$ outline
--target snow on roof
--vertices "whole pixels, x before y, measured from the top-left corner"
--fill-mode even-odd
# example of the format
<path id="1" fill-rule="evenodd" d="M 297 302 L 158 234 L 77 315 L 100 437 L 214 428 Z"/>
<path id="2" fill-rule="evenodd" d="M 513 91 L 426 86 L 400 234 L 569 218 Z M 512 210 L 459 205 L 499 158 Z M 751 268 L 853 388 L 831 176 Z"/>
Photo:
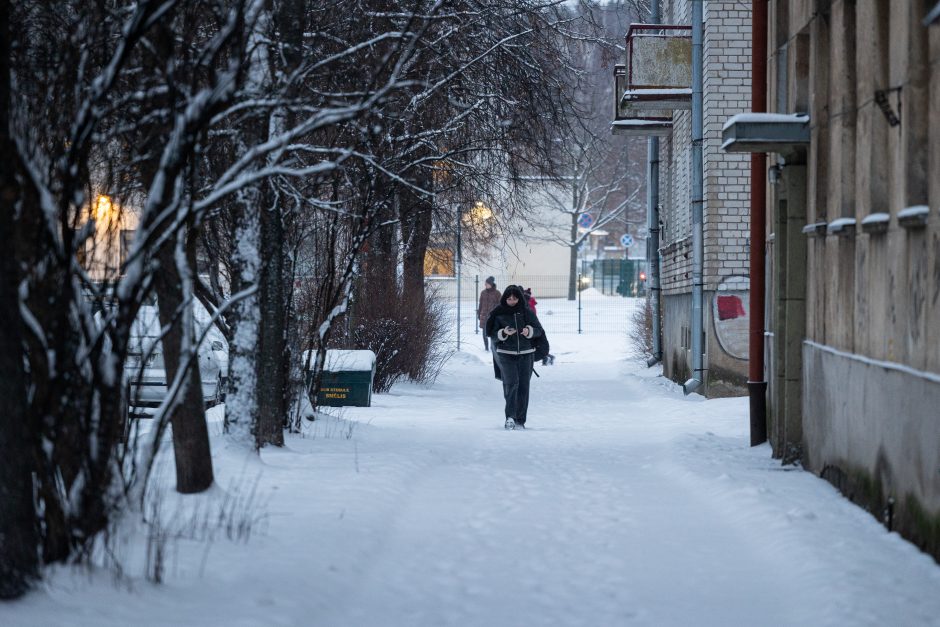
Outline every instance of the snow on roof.
<path id="1" fill-rule="evenodd" d="M 692 88 L 643 88 L 639 89 L 626 90 L 623 95 L 622 99 L 629 100 L 647 98 L 651 98 L 657 96 L 691 96 L 692 92 Z"/>
<path id="2" fill-rule="evenodd" d="M 327 349 L 325 370 L 330 372 L 349 371 L 371 371 L 376 361 L 376 354 L 370 350 Z M 303 353 L 302 363 L 305 368 L 308 363 L 312 364 L 315 358 L 315 351 L 308 350 Z"/>
<path id="3" fill-rule="evenodd" d="M 616 127 L 620 126 L 625 127 L 635 127 L 647 125 L 650 126 L 655 126 L 672 125 L 672 121 L 667 119 L 659 118 L 652 118 L 648 119 L 638 118 L 624 118 L 626 119 L 614 120 L 611 124 Z"/>
<path id="4" fill-rule="evenodd" d="M 725 123 L 722 130 L 726 130 L 731 126 L 737 123 L 809 123 L 810 119 L 808 115 L 804 114 L 758 113 L 751 112 L 737 114 L 729 118 Z"/>

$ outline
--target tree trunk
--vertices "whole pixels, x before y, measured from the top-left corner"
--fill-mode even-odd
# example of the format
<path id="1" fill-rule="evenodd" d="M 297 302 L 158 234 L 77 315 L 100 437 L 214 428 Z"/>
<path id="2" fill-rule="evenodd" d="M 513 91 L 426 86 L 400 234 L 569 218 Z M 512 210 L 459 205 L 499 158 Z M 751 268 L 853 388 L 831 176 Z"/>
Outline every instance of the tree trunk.
<path id="1" fill-rule="evenodd" d="M 243 443 L 256 444 L 255 435 L 258 418 L 257 388 L 256 384 L 259 334 L 261 315 L 259 308 L 259 295 L 254 293 L 233 304 L 229 317 L 233 337 L 229 345 L 229 374 L 225 408 L 225 431 Z M 236 294 L 252 287 L 257 283 L 260 272 L 260 220 L 257 209 L 258 191 L 252 190 L 233 205 L 233 241 L 237 243 L 232 252 L 231 295 Z"/>
<path id="2" fill-rule="evenodd" d="M 187 375 L 188 383 L 183 386 L 183 397 L 170 416 L 176 466 L 177 490 L 181 493 L 196 493 L 207 489 L 213 484 L 213 471 L 210 446 L 197 356 L 193 358 Z M 182 278 L 177 263 L 172 240 L 158 255 L 160 270 L 154 273 L 154 283 L 157 296 L 161 328 L 170 328 L 162 340 L 167 383 L 172 382 L 181 364 L 183 333 L 193 335 L 196 329 L 187 327 L 192 321 L 192 315 L 180 315 L 185 296 L 182 289 Z M 186 255 L 191 271 L 195 274 L 195 254 L 194 241 L 187 235 L 180 235 L 188 238 Z M 184 306 L 191 310 L 192 302 Z"/>
<path id="3" fill-rule="evenodd" d="M 387 294 L 390 287 L 397 285 L 398 240 L 395 226 L 389 225 L 377 229 L 370 237 L 368 251 L 362 255 L 362 273 L 366 287 L 366 295 L 376 293 L 372 290 L 379 290 L 378 293 Z M 387 221 L 391 222 L 395 218 L 389 206 L 377 214 L 375 219 L 381 222 Z"/>
<path id="4" fill-rule="evenodd" d="M 13 218 L 15 202 L 18 195 L 16 179 L 12 169 L 14 149 L 9 134 L 10 91 L 9 0 L 1 0 L 0 5 L 0 153 L 7 156 L 0 161 L 0 250 L 6 251 L 0 257 L 0 461 L 0 548 L 0 599 L 12 599 L 22 595 L 38 575 L 38 541 L 37 515 L 33 503 L 31 447 L 28 430 L 26 384 L 23 359 L 16 258 L 12 252 Z"/>
<path id="5" fill-rule="evenodd" d="M 5 254 L 0 257 L 0 460 L 0 526 L 0 599 L 15 598 L 24 593 L 37 574 L 38 564 L 38 534 L 36 514 L 33 504 L 31 446 L 27 418 L 21 332 L 18 305 L 16 262 L 12 255 Z M 12 233 L 12 217 L 15 193 L 7 169 L 12 160 L 3 160 L 0 172 L 0 249 L 8 251 L 12 248 L 8 238 Z M 0 142 L 5 155 L 8 145 L 4 138 Z"/>
<path id="6" fill-rule="evenodd" d="M 578 287 L 577 282 L 578 266 L 577 268 L 578 254 L 578 213 L 572 213 L 571 236 L 569 250 L 569 270 L 568 293 L 568 300 L 572 301 L 576 299 L 577 291 Z"/>
<path id="7" fill-rule="evenodd" d="M 288 416 L 289 365 L 286 342 L 287 334 L 287 311 L 286 292 L 284 284 L 286 253 L 280 203 L 269 186 L 265 184 L 260 211 L 260 237 L 263 259 L 260 270 L 259 298 L 262 323 L 259 330 L 257 383 L 258 421 L 255 434 L 257 449 L 269 444 L 284 446 L 283 428 Z"/>
<path id="8" fill-rule="evenodd" d="M 284 431 L 290 408 L 290 356 L 287 342 L 288 330 L 290 278 L 288 252 L 284 222 L 286 202 L 268 182 L 262 187 L 260 213 L 260 250 L 262 257 L 259 280 L 260 320 L 257 366 L 257 427 L 255 433 L 256 445 L 259 449 L 266 445 L 284 446 Z M 276 40 L 277 50 L 272 50 L 267 57 L 270 64 L 270 76 L 288 75 L 302 62 L 303 38 L 305 20 L 304 3 L 298 0 L 281 0 L 272 4 L 272 22 L 277 34 Z M 293 115 L 280 110 L 271 121 L 275 127 L 290 126 Z M 291 96 L 294 90 L 289 88 L 284 95 Z"/>
<path id="9" fill-rule="evenodd" d="M 433 203 L 427 196 L 419 195 L 407 189 L 402 189 L 399 198 L 399 214 L 402 233 L 403 257 L 403 293 L 417 302 L 423 301 L 425 291 L 424 272 L 424 261 L 432 228 Z M 430 181 L 417 180 L 416 184 L 426 189 L 429 188 Z"/>

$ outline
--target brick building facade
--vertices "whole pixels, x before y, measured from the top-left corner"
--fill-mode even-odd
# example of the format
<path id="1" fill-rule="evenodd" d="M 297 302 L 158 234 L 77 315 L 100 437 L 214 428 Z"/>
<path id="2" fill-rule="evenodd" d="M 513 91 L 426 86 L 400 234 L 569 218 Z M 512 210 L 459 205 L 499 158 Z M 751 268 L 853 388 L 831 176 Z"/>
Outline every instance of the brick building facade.
<path id="1" fill-rule="evenodd" d="M 750 109 L 750 62 L 751 16 L 748 3 L 709 0 L 705 4 L 704 57 L 704 115 L 704 280 L 706 396 L 744 394 L 747 375 L 748 280 L 749 264 L 749 157 L 720 150 L 722 125 L 729 116 Z M 675 111 L 673 133 L 661 143 L 661 233 L 664 374 L 681 383 L 688 378 L 691 366 L 692 290 L 691 159 L 691 111 Z M 662 3 L 664 23 L 689 24 L 692 16 L 689 0 L 667 0 Z"/>

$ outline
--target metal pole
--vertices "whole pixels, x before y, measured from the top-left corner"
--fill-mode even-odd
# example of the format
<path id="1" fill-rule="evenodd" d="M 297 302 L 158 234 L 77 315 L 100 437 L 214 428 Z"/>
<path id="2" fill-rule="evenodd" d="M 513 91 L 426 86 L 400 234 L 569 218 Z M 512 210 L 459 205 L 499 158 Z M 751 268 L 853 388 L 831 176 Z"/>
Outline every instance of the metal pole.
<path id="1" fill-rule="evenodd" d="M 652 326 L 652 354 L 647 363 L 649 368 L 662 360 L 663 353 L 662 344 L 660 270 L 660 258 L 659 249 L 660 245 L 659 184 L 660 145 L 658 137 L 649 137 L 648 142 L 648 159 L 649 163 L 648 184 L 648 215 L 647 263 L 649 274 L 649 289 L 647 295 L 651 304 Z M 659 0 L 652 0 L 650 21 L 657 24 L 661 21 Z"/>
<path id="2" fill-rule="evenodd" d="M 580 273 L 578 276 L 578 333 L 581 334 L 582 332 L 581 320 L 582 302 L 581 298 L 582 286 L 582 276 Z"/>
<path id="3" fill-rule="evenodd" d="M 703 356 L 704 327 L 703 322 L 703 180 L 703 38 L 704 31 L 703 12 L 703 0 L 692 0 L 692 60 L 693 64 L 692 105 L 692 184 L 691 197 L 693 270 L 692 285 L 692 376 L 683 386 L 686 395 L 697 391 L 703 386 L 705 378 Z"/>
<path id="4" fill-rule="evenodd" d="M 619 267 L 618 288 L 621 297 L 628 297 L 628 291 L 626 283 L 625 284 L 626 271 L 628 260 L 624 259 L 620 261 Z M 625 256 L 628 254 L 626 249 L 625 251 Z"/>
<path id="5" fill-rule="evenodd" d="M 456 302 L 457 306 L 457 350 L 461 351 L 461 267 L 462 263 L 461 252 L 461 216 L 458 208 L 457 216 L 456 259 L 456 278 L 457 298 Z"/>
<path id="6" fill-rule="evenodd" d="M 766 404 L 767 383 L 764 373 L 765 278 L 766 230 L 766 153 L 751 153 L 750 241 L 749 332 L 749 372 L 748 383 L 750 402 L 750 442 L 753 447 L 767 441 Z M 752 5 L 752 112 L 766 112 L 766 84 L 768 0 L 753 0 Z"/>
<path id="7" fill-rule="evenodd" d="M 475 294 L 478 299 L 480 294 L 479 285 L 479 275 L 475 275 Z M 479 334 L 480 330 L 478 321 L 474 324 L 475 334 Z"/>

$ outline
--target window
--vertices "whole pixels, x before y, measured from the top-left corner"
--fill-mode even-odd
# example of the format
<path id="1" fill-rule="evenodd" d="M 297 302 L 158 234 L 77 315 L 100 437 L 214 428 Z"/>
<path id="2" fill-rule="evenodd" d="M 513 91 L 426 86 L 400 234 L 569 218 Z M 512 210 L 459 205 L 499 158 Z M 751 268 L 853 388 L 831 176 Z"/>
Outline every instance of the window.
<path id="1" fill-rule="evenodd" d="M 122 229 L 120 232 L 120 251 L 119 264 L 122 269 L 126 262 L 131 249 L 136 231 L 129 229 Z"/>

